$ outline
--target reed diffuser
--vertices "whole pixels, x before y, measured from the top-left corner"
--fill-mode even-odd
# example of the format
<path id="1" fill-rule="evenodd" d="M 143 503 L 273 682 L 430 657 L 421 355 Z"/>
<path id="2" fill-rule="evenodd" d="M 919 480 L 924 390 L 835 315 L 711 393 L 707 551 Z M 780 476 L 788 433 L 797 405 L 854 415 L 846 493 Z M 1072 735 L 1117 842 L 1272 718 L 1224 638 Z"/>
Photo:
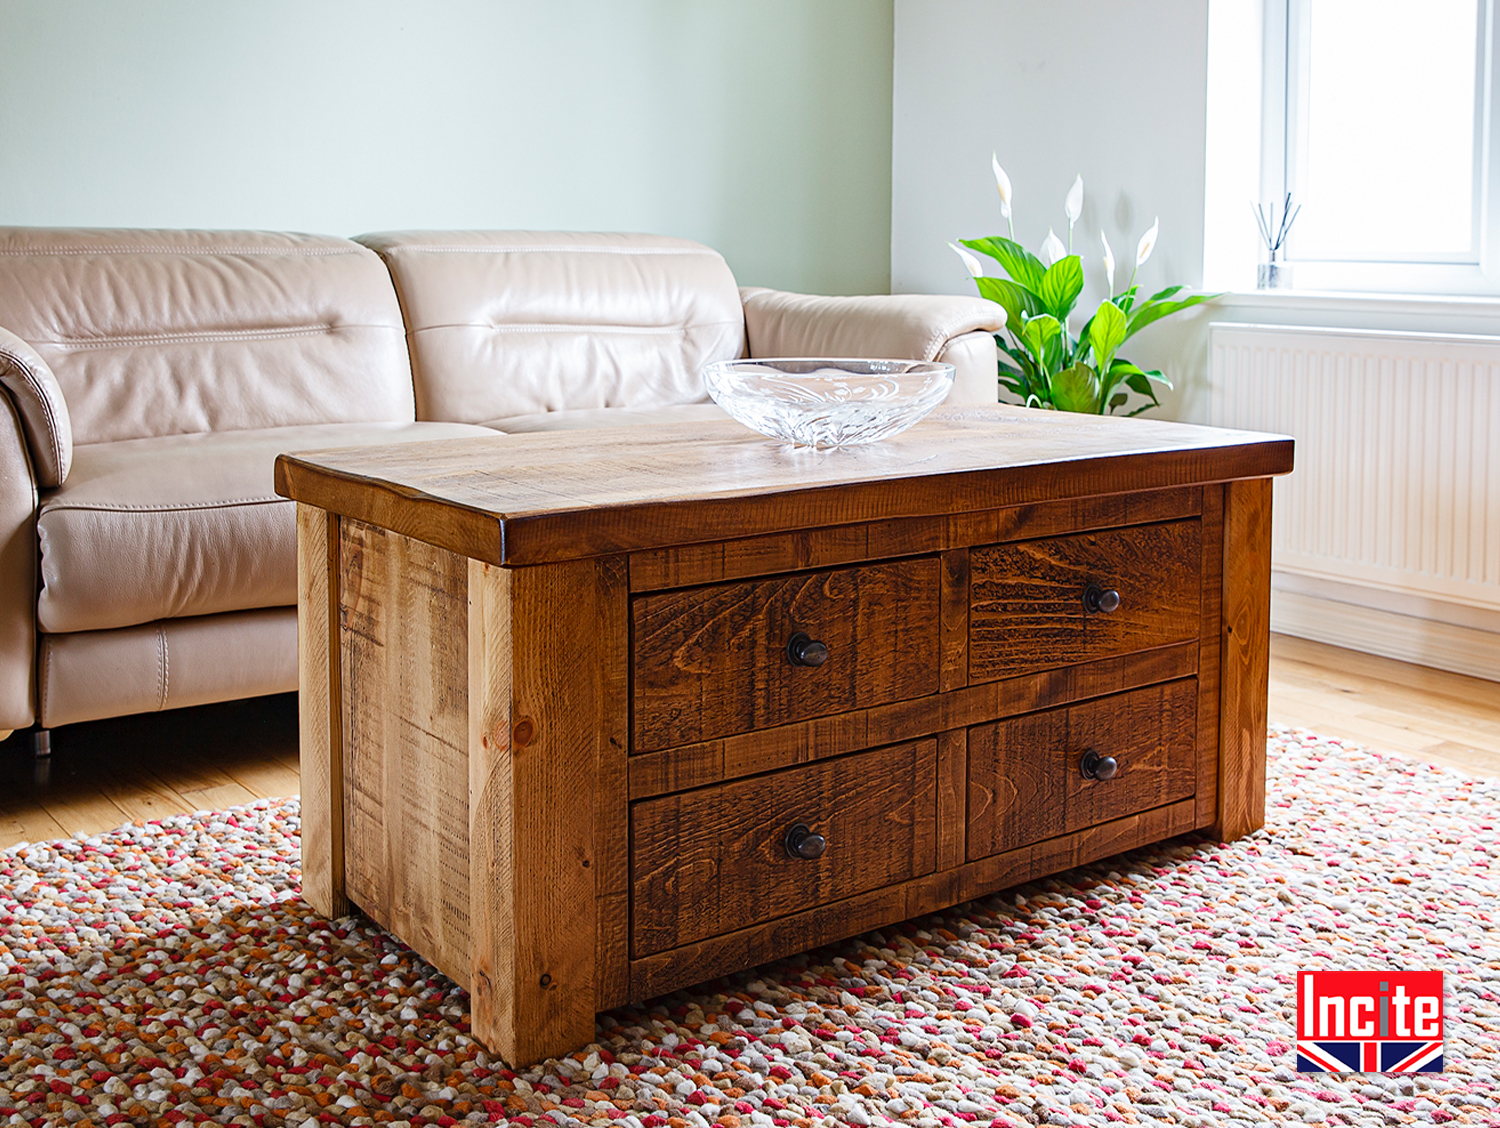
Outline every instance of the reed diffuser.
<path id="1" fill-rule="evenodd" d="M 1268 261 L 1257 265 L 1257 289 L 1289 288 L 1292 284 L 1290 266 L 1284 261 L 1286 241 L 1302 205 L 1293 208 L 1291 193 L 1287 192 L 1281 207 L 1281 215 L 1278 223 L 1276 204 L 1253 206 L 1261 236 L 1268 253 Z"/>

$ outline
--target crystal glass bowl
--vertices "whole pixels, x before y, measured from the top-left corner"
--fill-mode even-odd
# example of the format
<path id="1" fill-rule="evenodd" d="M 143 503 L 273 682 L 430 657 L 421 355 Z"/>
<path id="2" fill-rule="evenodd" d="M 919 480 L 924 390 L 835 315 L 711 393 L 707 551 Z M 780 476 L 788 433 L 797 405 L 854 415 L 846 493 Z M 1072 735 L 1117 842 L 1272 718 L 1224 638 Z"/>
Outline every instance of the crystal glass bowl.
<path id="1" fill-rule="evenodd" d="M 705 383 L 712 399 L 737 421 L 765 435 L 799 445 L 820 448 L 840 447 L 880 441 L 911 427 L 946 398 L 955 378 L 953 365 L 932 362 L 868 359 L 764 358 L 712 362 L 704 368 Z"/>

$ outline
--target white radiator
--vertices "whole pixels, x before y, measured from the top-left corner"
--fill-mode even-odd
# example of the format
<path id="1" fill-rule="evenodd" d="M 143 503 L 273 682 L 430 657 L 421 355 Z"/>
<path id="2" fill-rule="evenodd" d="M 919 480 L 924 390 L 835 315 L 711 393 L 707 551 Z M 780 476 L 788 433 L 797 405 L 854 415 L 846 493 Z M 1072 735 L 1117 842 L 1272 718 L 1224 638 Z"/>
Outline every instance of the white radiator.
<path id="1" fill-rule="evenodd" d="M 1493 633 L 1500 610 L 1500 337 L 1431 334 L 1216 323 L 1210 329 L 1210 421 L 1216 425 L 1288 433 L 1296 439 L 1296 470 L 1275 484 L 1272 560 L 1281 590 L 1366 608 L 1364 633 L 1378 641 L 1384 633 L 1413 629 L 1378 621 L 1382 612 Z M 1433 653 L 1453 643 L 1437 626 L 1420 654 L 1398 641 L 1360 647 L 1500 679 L 1494 653 L 1447 659 Z M 1280 629 L 1354 646 L 1359 639 L 1327 636 L 1361 629 L 1356 617 L 1321 632 L 1316 623 L 1285 621 Z M 1313 613 L 1295 600 L 1282 600 L 1295 621 Z"/>

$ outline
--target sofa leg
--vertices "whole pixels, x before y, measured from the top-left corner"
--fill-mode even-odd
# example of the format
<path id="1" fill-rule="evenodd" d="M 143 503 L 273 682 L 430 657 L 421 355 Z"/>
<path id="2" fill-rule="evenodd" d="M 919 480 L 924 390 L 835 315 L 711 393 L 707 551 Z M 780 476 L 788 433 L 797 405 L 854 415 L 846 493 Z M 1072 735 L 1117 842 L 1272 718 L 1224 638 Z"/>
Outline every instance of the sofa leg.
<path id="1" fill-rule="evenodd" d="M 49 757 L 51 752 L 50 729 L 38 727 L 32 730 L 32 743 L 34 756 L 39 759 Z"/>

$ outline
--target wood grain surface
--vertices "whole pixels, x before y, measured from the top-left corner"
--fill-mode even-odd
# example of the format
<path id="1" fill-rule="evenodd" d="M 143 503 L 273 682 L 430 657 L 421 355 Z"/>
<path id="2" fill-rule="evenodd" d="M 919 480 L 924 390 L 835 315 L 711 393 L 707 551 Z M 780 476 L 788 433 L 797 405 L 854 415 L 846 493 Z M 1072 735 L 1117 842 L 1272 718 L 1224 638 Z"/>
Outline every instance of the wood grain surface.
<path id="1" fill-rule="evenodd" d="M 969 652 L 969 681 L 977 682 L 1186 641 L 1198 637 L 1201 596 L 1200 522 L 1188 520 L 990 546 L 970 551 L 971 614 Z M 1120 606 L 1111 613 L 1086 612 L 1082 596 L 1090 583 L 1119 592 Z"/>
<path id="2" fill-rule="evenodd" d="M 1212 831 L 1227 842 L 1254 831 L 1264 824 L 1265 772 L 1269 654 L 1272 482 L 1268 479 L 1230 483 L 1226 486 L 1223 545 L 1222 647 L 1220 715 L 1218 812 Z"/>
<path id="3" fill-rule="evenodd" d="M 840 755 L 878 744 L 921 737 L 1021 713 L 1191 675 L 1197 668 L 1197 644 L 1183 643 L 1146 652 L 1014 677 L 949 692 L 630 757 L 630 797 L 638 799 Z"/>
<path id="4" fill-rule="evenodd" d="M 608 593 L 618 586 L 619 573 L 587 561 L 511 571 L 469 561 L 468 797 L 473 925 L 470 981 L 472 1026 L 477 1038 L 515 1064 L 528 1064 L 575 1049 L 592 1039 L 599 986 L 596 868 L 596 792 L 601 762 L 610 762 L 599 743 L 622 732 L 619 718 L 604 715 L 612 696 L 600 674 L 606 654 Z M 606 944 L 618 941 L 604 929 Z"/>
<path id="5" fill-rule="evenodd" d="M 343 688 L 345 864 L 348 893 L 373 919 L 402 938 L 457 983 L 469 981 L 470 925 L 468 793 L 467 628 L 467 562 L 454 554 L 358 521 L 341 521 L 341 679 Z"/>
<path id="6" fill-rule="evenodd" d="M 923 740 L 634 804 L 631 813 L 633 896 L 632 955 L 649 955 L 931 872 L 935 865 L 935 797 L 936 741 Z M 818 859 L 790 858 L 782 845 L 788 828 L 800 822 L 827 840 L 827 849 Z"/>
<path id="7" fill-rule="evenodd" d="M 795 531 L 714 543 L 683 545 L 634 553 L 630 559 L 631 590 L 644 592 L 908 555 L 917 555 L 1076 531 L 1158 522 L 1199 515 L 1202 492 L 1197 486 L 1092 497 L 947 516 L 920 517 Z"/>
<path id="8" fill-rule="evenodd" d="M 343 917 L 353 910 L 345 890 L 343 784 L 344 764 L 339 655 L 339 517 L 308 505 L 297 504 L 299 755 L 300 759 L 302 896 L 315 910 L 329 918 Z"/>
<path id="9" fill-rule="evenodd" d="M 1225 485 L 1205 486 L 1202 519 L 1202 583 L 1198 670 L 1196 824 L 1201 828 L 1211 825 L 1217 819 L 1219 778 L 1218 748 L 1219 736 L 1222 583 L 1224 562 L 1223 525 Z"/>
<path id="10" fill-rule="evenodd" d="M 880 443 L 834 451 L 798 450 L 767 440 L 732 422 L 469 438 L 280 456 L 276 466 L 277 493 L 493 563 L 518 565 L 760 536 L 809 528 L 978 511 L 1283 473 L 1291 469 L 1291 439 L 1159 421 L 1038 412 L 999 406 L 941 409 L 909 431 Z"/>
<path id="11" fill-rule="evenodd" d="M 1197 689 L 1195 679 L 1186 679 L 971 728 L 968 745 L 968 858 L 976 860 L 1191 797 L 1195 789 Z M 1118 773 L 1110 780 L 1086 780 L 1080 770 L 1080 759 L 1089 748 L 1118 760 Z"/>
<path id="12" fill-rule="evenodd" d="M 671 990 L 911 918 L 1052 873 L 1192 830 L 1193 803 L 1186 800 L 970 863 L 957 870 L 949 870 L 866 893 L 631 962 L 632 997 L 650 999 Z"/>
<path id="13" fill-rule="evenodd" d="M 919 557 L 889 563 L 636 596 L 632 602 L 634 751 L 639 753 L 929 694 L 939 689 L 940 569 L 937 557 Z M 791 665 L 786 653 L 789 638 L 799 631 L 827 644 L 828 661 L 816 668 Z"/>

